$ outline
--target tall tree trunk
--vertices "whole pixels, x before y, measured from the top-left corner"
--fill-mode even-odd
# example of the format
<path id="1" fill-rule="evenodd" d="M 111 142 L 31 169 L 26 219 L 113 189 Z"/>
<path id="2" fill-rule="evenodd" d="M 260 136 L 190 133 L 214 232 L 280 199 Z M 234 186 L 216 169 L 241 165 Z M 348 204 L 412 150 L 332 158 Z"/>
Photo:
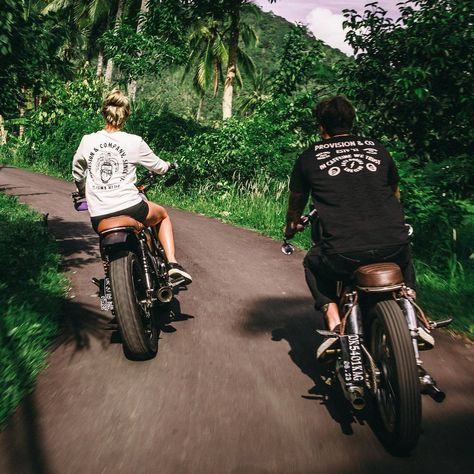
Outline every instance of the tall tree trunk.
<path id="1" fill-rule="evenodd" d="M 5 145 L 6 143 L 6 131 L 4 127 L 4 120 L 2 115 L 0 113 L 0 145 Z"/>
<path id="2" fill-rule="evenodd" d="M 223 95 L 223 120 L 232 117 L 233 84 L 236 75 L 238 44 L 240 32 L 240 11 L 242 0 L 235 0 L 231 13 L 231 19 L 228 62 L 228 63 Z"/>
<path id="3" fill-rule="evenodd" d="M 120 26 L 122 18 L 124 5 L 124 0 L 119 0 L 118 3 L 116 17 L 115 21 L 114 30 L 118 30 Z M 109 85 L 112 81 L 113 65 L 113 60 L 111 57 L 107 62 L 105 77 L 105 83 Z"/>
<path id="4" fill-rule="evenodd" d="M 96 76 L 100 78 L 102 76 L 104 59 L 103 52 L 103 48 L 101 47 L 100 46 L 98 54 L 97 63 Z"/>
<path id="5" fill-rule="evenodd" d="M 196 120 L 199 121 L 202 119 L 202 115 L 204 100 L 204 94 L 201 94 L 197 111 L 196 116 Z"/>
<path id="6" fill-rule="evenodd" d="M 19 115 L 22 119 L 25 115 L 25 104 L 27 99 L 26 94 L 27 96 L 27 91 L 26 87 L 22 86 L 21 88 L 22 96 L 22 101 L 20 106 L 19 104 Z M 21 138 L 23 137 L 25 128 L 23 124 L 19 124 L 19 137 Z"/>
<path id="7" fill-rule="evenodd" d="M 137 84 L 137 80 L 132 78 L 128 84 L 128 94 L 131 100 L 134 101 L 136 96 Z M 149 8 L 149 0 L 142 0 L 140 10 L 140 12 L 142 15 L 148 12 Z M 145 23 L 146 19 L 140 16 L 137 24 L 137 34 L 142 30 Z"/>

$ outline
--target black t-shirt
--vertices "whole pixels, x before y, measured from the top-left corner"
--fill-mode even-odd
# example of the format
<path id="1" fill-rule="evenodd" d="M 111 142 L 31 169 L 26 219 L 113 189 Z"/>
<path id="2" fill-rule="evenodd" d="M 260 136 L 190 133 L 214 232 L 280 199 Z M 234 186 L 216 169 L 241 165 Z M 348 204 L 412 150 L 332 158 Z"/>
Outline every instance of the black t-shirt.
<path id="1" fill-rule="evenodd" d="M 404 224 L 404 217 L 401 205 L 395 196 L 392 186 L 398 184 L 399 176 L 393 159 L 383 146 L 375 140 L 350 135 L 328 139 L 317 143 L 301 155 L 296 161 L 290 180 L 290 190 L 299 193 L 310 193 L 320 218 L 322 229 L 322 245 L 327 253 L 355 252 L 372 249 L 381 249 L 408 243 L 408 234 Z"/>

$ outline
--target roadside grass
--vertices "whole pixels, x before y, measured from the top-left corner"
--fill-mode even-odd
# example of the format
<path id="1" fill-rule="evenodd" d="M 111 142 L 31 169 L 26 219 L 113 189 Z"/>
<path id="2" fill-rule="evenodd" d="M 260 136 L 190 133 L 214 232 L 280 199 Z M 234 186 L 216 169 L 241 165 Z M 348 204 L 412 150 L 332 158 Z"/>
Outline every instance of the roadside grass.
<path id="1" fill-rule="evenodd" d="M 416 271 L 417 269 L 418 299 L 428 316 L 434 319 L 442 319 L 448 317 L 453 317 L 454 321 L 449 327 L 463 333 L 471 339 L 474 339 L 474 310 L 472 304 L 474 297 L 474 272 L 459 270 L 446 277 L 444 277 L 436 273 L 427 265 L 420 261 L 415 261 Z"/>
<path id="2" fill-rule="evenodd" d="M 260 233 L 281 240 L 284 226 L 288 195 L 286 183 L 279 183 L 260 176 L 255 182 L 221 186 L 206 184 L 193 189 L 184 190 L 178 186 L 167 188 L 159 184 L 150 194 L 151 199 L 162 204 L 191 211 L 219 219 L 224 222 L 255 230 Z M 436 272 L 427 264 L 415 258 L 418 286 L 418 299 L 430 318 L 435 319 L 443 319 L 447 317 L 454 317 L 454 323 L 449 327 L 462 333 L 474 340 L 474 309 L 472 305 L 474 298 L 474 270 L 470 264 L 464 268 L 457 262 L 442 275 Z M 303 249 L 308 249 L 310 245 L 309 230 L 294 237 L 293 243 Z"/>
<path id="3" fill-rule="evenodd" d="M 67 288 L 67 281 L 59 271 L 60 258 L 55 242 L 42 223 L 42 216 L 20 203 L 13 197 L 0 194 L 0 266 L 1 270 L 0 279 L 0 424 L 4 422 L 25 395 L 31 391 L 38 375 L 45 366 L 48 346 L 58 331 L 57 317 Z"/>

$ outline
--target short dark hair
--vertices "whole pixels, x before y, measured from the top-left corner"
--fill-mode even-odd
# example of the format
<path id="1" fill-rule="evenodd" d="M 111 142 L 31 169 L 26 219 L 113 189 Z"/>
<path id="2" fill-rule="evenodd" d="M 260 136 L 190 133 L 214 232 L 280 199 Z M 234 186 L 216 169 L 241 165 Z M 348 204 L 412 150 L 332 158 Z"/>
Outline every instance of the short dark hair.
<path id="1" fill-rule="evenodd" d="M 355 115 L 355 109 L 349 100 L 343 96 L 340 95 L 327 98 L 317 103 L 313 110 L 313 114 L 316 119 L 318 124 L 321 125 L 330 136 L 347 133 L 351 132 Z"/>

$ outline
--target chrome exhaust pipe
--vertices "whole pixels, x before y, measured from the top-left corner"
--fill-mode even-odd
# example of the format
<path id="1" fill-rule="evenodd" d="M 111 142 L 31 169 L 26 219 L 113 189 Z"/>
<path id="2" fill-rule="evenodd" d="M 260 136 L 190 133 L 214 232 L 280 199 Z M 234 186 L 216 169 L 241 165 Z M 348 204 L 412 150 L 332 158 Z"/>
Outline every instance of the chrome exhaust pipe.
<path id="1" fill-rule="evenodd" d="M 433 385 L 426 388 L 426 392 L 432 399 L 438 403 L 439 403 L 443 402 L 446 397 L 446 394 L 435 386 L 436 385 Z"/>
<path id="2" fill-rule="evenodd" d="M 359 410 L 359 411 L 365 408 L 366 404 L 366 402 L 364 396 L 364 391 L 362 387 L 354 386 L 352 386 L 348 388 L 349 401 L 351 402 L 351 403 L 354 409 Z"/>
<path id="3" fill-rule="evenodd" d="M 424 375 L 420 376 L 421 393 L 429 395 L 432 399 L 438 403 L 443 402 L 446 397 L 446 394 L 438 388 L 435 381 L 428 373 L 424 372 Z"/>
<path id="4" fill-rule="evenodd" d="M 159 288 L 157 292 L 157 296 L 158 300 L 162 303 L 168 303 L 172 301 L 173 297 L 173 291 L 171 287 L 167 286 L 162 286 L 164 287 Z"/>

